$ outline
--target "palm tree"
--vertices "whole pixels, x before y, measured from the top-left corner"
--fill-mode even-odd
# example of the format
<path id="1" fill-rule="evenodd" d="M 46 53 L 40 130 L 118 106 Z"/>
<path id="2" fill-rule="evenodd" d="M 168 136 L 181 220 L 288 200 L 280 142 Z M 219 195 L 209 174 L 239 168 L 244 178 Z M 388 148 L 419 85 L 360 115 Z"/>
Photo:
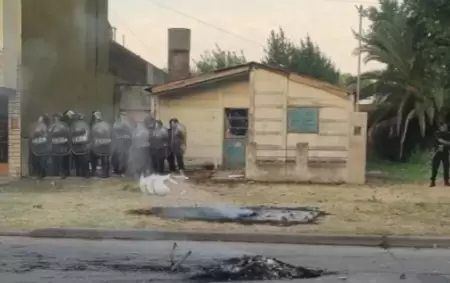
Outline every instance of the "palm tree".
<path id="1" fill-rule="evenodd" d="M 410 122 L 413 118 L 417 119 L 421 133 L 424 137 L 428 126 L 432 125 L 445 114 L 445 100 L 448 93 L 441 87 L 433 86 L 431 74 L 427 68 L 426 62 L 421 53 L 415 50 L 414 37 L 416 33 L 416 26 L 410 24 L 407 13 L 400 8 L 398 4 L 394 6 L 392 0 L 385 0 L 382 9 L 391 9 L 387 11 L 382 11 L 377 14 L 371 11 L 371 18 L 376 20 L 368 34 L 355 34 L 356 38 L 362 40 L 362 47 L 355 51 L 363 54 L 365 63 L 375 61 L 386 64 L 386 68 L 382 70 L 363 73 L 361 79 L 368 82 L 363 92 L 371 89 L 377 97 L 378 106 L 373 115 L 372 128 L 387 120 L 395 119 L 395 133 L 400 139 L 400 151 L 399 158 L 403 158 L 403 148 Z"/>

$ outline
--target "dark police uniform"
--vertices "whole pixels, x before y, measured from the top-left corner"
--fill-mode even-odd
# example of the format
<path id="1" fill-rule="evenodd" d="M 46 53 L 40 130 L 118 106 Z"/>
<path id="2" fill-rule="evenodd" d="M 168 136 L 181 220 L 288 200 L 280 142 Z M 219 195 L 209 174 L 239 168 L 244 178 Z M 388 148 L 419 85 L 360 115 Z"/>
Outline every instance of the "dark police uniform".
<path id="1" fill-rule="evenodd" d="M 435 134 L 435 152 L 433 156 L 431 165 L 432 167 L 432 172 L 430 180 L 431 180 L 430 186 L 434 188 L 438 170 L 441 162 L 443 166 L 443 171 L 445 185 L 449 186 L 449 146 L 441 144 L 438 140 L 439 139 L 443 140 L 448 141 L 450 136 L 448 132 L 437 131 Z"/>

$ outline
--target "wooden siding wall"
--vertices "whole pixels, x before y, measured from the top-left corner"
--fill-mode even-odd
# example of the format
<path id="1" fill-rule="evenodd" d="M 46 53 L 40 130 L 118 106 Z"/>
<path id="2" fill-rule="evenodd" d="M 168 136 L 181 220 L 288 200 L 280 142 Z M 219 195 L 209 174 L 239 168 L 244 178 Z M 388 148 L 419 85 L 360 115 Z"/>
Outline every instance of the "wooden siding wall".
<path id="1" fill-rule="evenodd" d="M 297 143 L 306 142 L 310 145 L 308 155 L 311 160 L 321 160 L 325 159 L 330 160 L 336 159 L 341 160 L 346 160 L 348 156 L 349 136 L 349 114 L 352 110 L 352 104 L 351 100 L 346 100 L 342 98 L 323 90 L 298 83 L 293 80 L 289 80 L 289 90 L 287 98 L 287 107 L 303 107 L 307 106 L 314 107 L 319 107 L 319 134 L 312 133 L 308 134 L 300 133 L 287 133 L 287 148 L 294 149 Z M 295 156 L 293 151 L 288 151 L 293 159 Z"/>
<path id="2" fill-rule="evenodd" d="M 288 90 L 288 81 L 286 76 L 273 73 L 261 70 L 255 70 L 252 74 L 252 89 L 253 95 L 251 100 L 252 104 L 250 115 L 251 141 L 255 142 L 258 146 L 257 151 L 257 158 L 266 160 L 273 158 L 279 161 L 285 161 L 286 129 L 286 97 Z"/>
<path id="3" fill-rule="evenodd" d="M 188 132 L 187 137 L 187 150 L 185 156 L 186 164 L 201 164 L 207 162 L 212 162 L 217 165 L 222 164 L 224 129 L 224 108 L 249 108 L 248 80 L 241 81 L 216 84 L 212 87 L 202 89 L 198 88 L 189 91 L 187 94 L 185 89 L 182 95 L 161 96 L 156 101 L 156 116 L 161 119 L 166 126 L 171 118 L 178 118 L 180 122 L 186 126 Z"/>
<path id="4" fill-rule="evenodd" d="M 259 161 L 294 161 L 296 144 L 304 142 L 309 144 L 308 160 L 346 160 L 348 156 L 349 136 L 349 114 L 352 110 L 352 102 L 320 89 L 311 87 L 300 83 L 286 76 L 263 70 L 255 70 L 252 74 L 251 89 L 252 94 L 251 101 L 253 108 L 250 112 L 251 141 L 257 143 L 256 156 Z M 319 133 L 287 133 L 287 107 L 304 107 L 306 106 L 319 107 Z"/>

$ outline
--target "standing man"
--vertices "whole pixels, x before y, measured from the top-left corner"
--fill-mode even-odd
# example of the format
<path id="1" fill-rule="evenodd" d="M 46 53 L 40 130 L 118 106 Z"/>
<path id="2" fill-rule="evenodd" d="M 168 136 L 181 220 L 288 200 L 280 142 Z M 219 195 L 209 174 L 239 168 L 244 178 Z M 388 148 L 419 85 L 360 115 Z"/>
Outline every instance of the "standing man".
<path id="1" fill-rule="evenodd" d="M 155 120 L 155 126 L 151 134 L 150 142 L 151 146 L 151 157 L 152 167 L 155 173 L 160 175 L 164 174 L 164 164 L 166 156 L 166 151 L 168 143 L 168 134 L 166 129 L 163 124 L 160 120 Z"/>
<path id="2" fill-rule="evenodd" d="M 446 186 L 450 186 L 449 179 L 449 151 L 450 143 L 449 138 L 450 140 L 449 134 L 447 130 L 448 129 L 447 124 L 442 124 L 439 129 L 435 134 L 435 152 L 432 159 L 432 172 L 430 180 L 430 187 L 435 187 L 437 183 L 435 183 L 438 170 L 442 162 L 443 168 L 444 181 Z"/>
<path id="3" fill-rule="evenodd" d="M 183 125 L 179 123 L 178 119 L 174 118 L 170 120 L 169 137 L 169 146 L 170 154 L 168 158 L 170 170 L 172 172 L 176 171 L 175 162 L 178 167 L 180 174 L 184 174 L 184 154 L 186 146 L 186 131 Z"/>

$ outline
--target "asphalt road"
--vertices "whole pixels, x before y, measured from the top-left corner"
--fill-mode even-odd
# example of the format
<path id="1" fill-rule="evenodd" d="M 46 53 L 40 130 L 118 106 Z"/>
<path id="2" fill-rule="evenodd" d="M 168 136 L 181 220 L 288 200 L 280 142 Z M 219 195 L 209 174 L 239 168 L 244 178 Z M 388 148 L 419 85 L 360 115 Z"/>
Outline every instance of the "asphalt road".
<path id="1" fill-rule="evenodd" d="M 172 274 L 149 271 L 157 266 L 167 266 L 170 251 L 173 243 L 165 241 L 142 242 L 120 241 L 97 241 L 9 238 L 0 238 L 0 283 L 83 282 L 95 283 L 100 282 L 124 283 L 133 282 L 186 282 L 185 273 Z M 450 283 L 450 250 L 419 250 L 395 249 L 388 251 L 380 249 L 347 247 L 247 244 L 235 243 L 213 243 L 179 242 L 178 256 L 191 249 L 193 253 L 184 266 L 189 267 L 206 263 L 213 259 L 225 258 L 244 254 L 260 254 L 277 258 L 288 263 L 337 271 L 340 274 L 314 279 L 293 280 L 289 282 L 322 283 L 342 282 L 361 283 L 395 283 L 399 282 L 418 283 Z"/>

